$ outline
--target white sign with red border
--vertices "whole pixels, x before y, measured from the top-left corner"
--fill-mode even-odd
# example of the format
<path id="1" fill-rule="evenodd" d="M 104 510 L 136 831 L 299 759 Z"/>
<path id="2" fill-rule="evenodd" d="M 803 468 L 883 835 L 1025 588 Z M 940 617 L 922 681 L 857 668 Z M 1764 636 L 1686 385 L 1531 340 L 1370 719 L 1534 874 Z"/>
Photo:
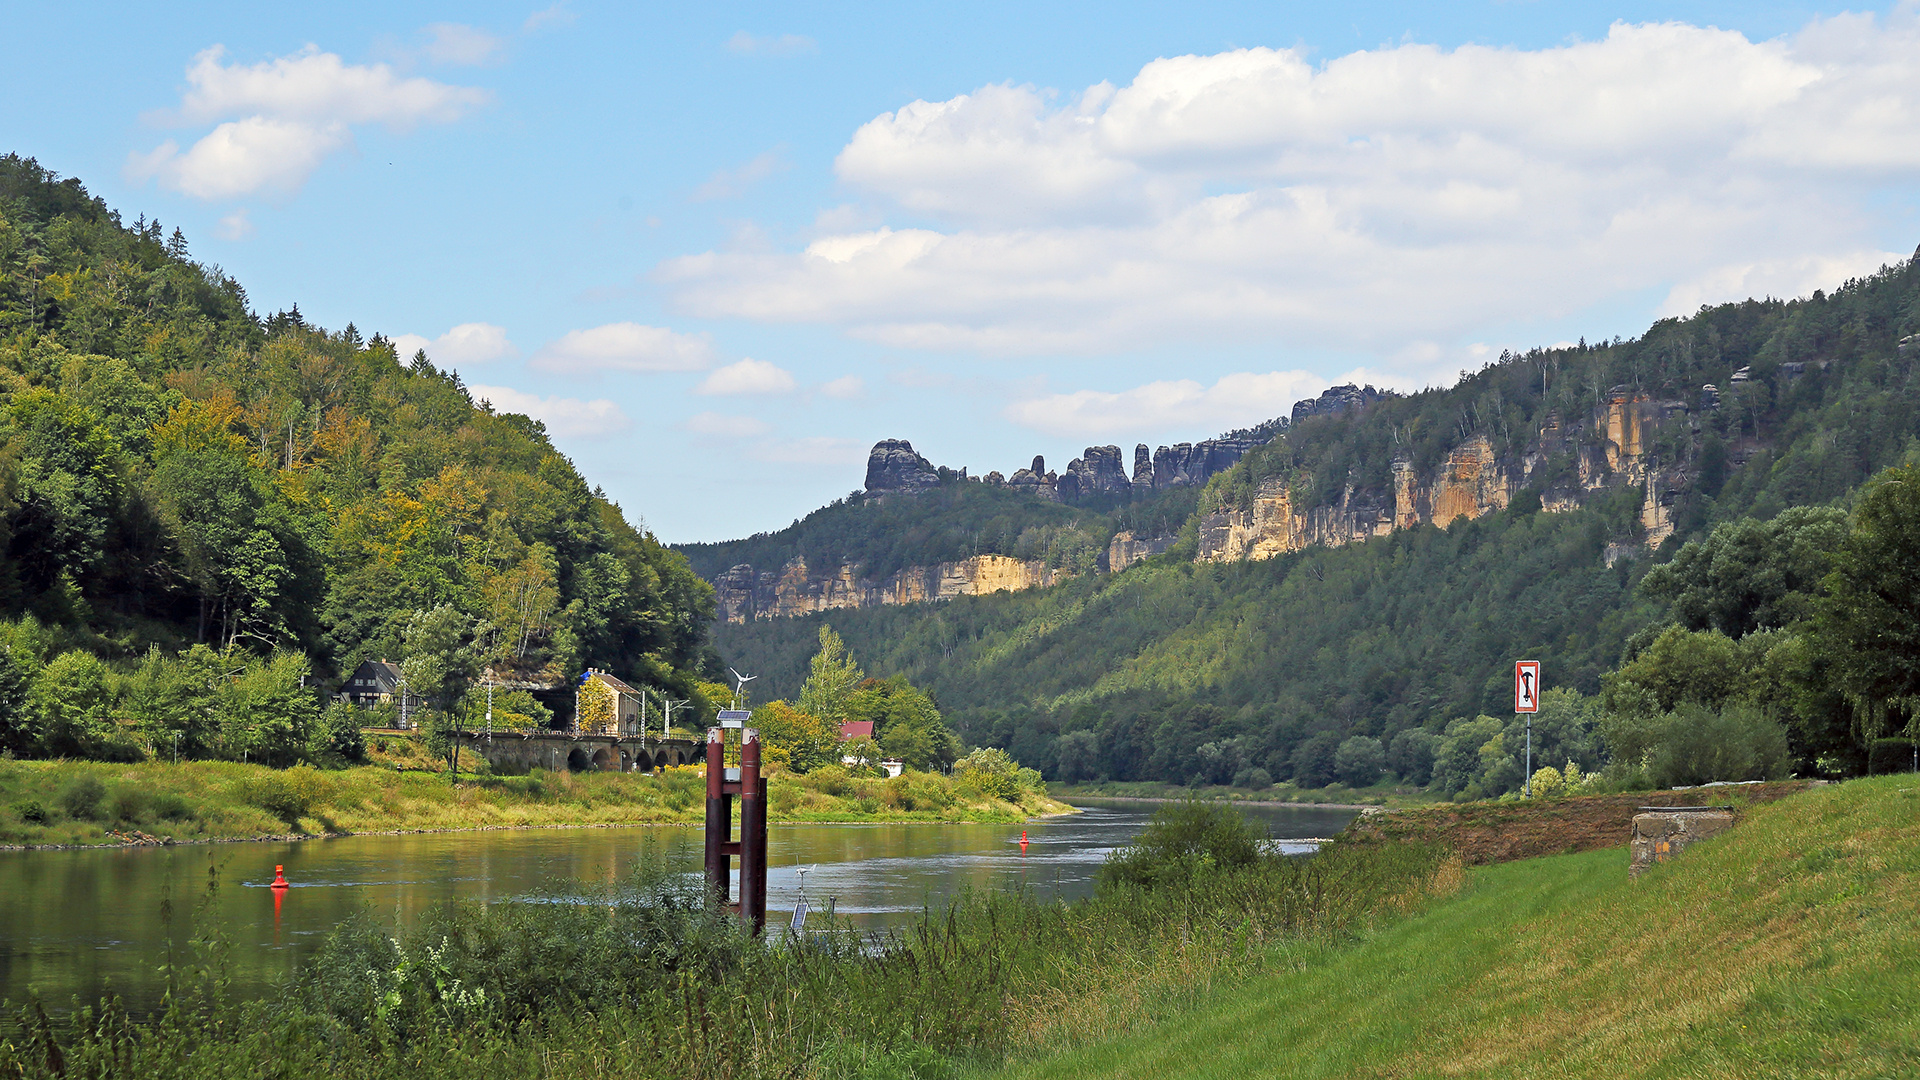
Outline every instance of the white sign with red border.
<path id="1" fill-rule="evenodd" d="M 1514 712 L 1522 714 L 1538 713 L 1540 705 L 1540 662 L 1530 660 L 1516 661 L 1514 681 Z"/>

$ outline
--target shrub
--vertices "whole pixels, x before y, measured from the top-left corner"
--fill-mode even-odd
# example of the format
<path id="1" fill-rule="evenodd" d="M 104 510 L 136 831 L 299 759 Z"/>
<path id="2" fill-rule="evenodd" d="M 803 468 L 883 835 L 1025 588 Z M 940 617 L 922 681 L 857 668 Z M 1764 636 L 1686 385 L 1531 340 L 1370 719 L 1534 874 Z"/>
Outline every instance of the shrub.
<path id="1" fill-rule="evenodd" d="M 1715 710 L 1689 701 L 1669 712 L 1645 714 L 1610 714 L 1602 718 L 1602 733 L 1615 758 L 1611 771 L 1621 780 L 1632 778 L 1659 788 L 1713 782 L 1784 778 L 1791 762 L 1785 728 L 1750 705 L 1736 702 Z"/>
<path id="2" fill-rule="evenodd" d="M 266 771 L 245 780 L 242 792 L 245 801 L 294 826 L 330 793 L 331 786 L 319 772 L 308 766 L 298 766 L 282 771 Z"/>
<path id="3" fill-rule="evenodd" d="M 108 803 L 111 819 L 122 823 L 133 824 L 145 819 L 151 811 L 152 800 L 150 794 L 144 789 L 127 785 L 118 785 L 113 791 Z"/>
<path id="4" fill-rule="evenodd" d="M 1565 793 L 1567 785 L 1564 775 L 1552 766 L 1543 766 L 1532 775 L 1531 782 L 1531 790 L 1534 797 L 1551 798 Z"/>
<path id="5" fill-rule="evenodd" d="M 192 805 L 179 793 L 168 791 L 157 791 L 150 796 L 149 807 L 155 817 L 162 820 L 179 821 L 189 820 L 196 816 Z"/>
<path id="6" fill-rule="evenodd" d="M 983 747 L 972 752 L 954 763 L 954 775 L 959 781 L 984 795 L 1010 802 L 1018 803 L 1024 792 L 1039 792 L 1043 786 L 1037 771 L 1023 768 L 1002 749 Z"/>
<path id="7" fill-rule="evenodd" d="M 46 805 L 35 799 L 28 799 L 13 804 L 13 812 L 24 822 L 32 824 L 47 824 L 52 816 Z"/>
<path id="8" fill-rule="evenodd" d="M 1111 854 L 1097 876 L 1102 890 L 1120 884 L 1149 888 L 1187 882 L 1216 869 L 1233 869 L 1251 865 L 1258 859 L 1261 837 L 1250 822 L 1235 809 L 1190 799 L 1162 807 L 1133 844 Z"/>
<path id="9" fill-rule="evenodd" d="M 56 798 L 57 805 L 70 817 L 77 819 L 94 819 L 98 814 L 106 794 L 106 787 L 100 779 L 89 772 L 76 776 L 65 785 Z"/>
<path id="10" fill-rule="evenodd" d="M 1233 786 L 1255 790 L 1264 790 L 1272 787 L 1274 783 L 1273 777 L 1265 768 L 1253 767 L 1242 770 L 1235 775 L 1232 782 Z"/>

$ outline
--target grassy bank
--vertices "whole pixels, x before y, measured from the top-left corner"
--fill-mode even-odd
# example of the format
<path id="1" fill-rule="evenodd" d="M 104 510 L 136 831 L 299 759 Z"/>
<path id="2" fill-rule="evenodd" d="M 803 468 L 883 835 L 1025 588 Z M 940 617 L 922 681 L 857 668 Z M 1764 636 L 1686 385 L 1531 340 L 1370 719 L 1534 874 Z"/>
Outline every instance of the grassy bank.
<path id="1" fill-rule="evenodd" d="M 1049 784 L 1049 794 L 1069 801 L 1080 798 L 1147 799 L 1161 801 L 1179 801 L 1191 797 L 1210 801 L 1371 806 L 1390 808 L 1424 806 L 1446 801 L 1446 795 L 1423 788 L 1386 783 L 1357 788 L 1338 783 L 1321 788 L 1301 788 L 1287 781 L 1258 789 L 1213 785 L 1193 787 L 1158 781 L 1095 781 L 1075 784 Z"/>
<path id="2" fill-rule="evenodd" d="M 282 770 L 228 762 L 149 762 L 132 764 L 0 760 L 0 845 L 81 845 L 198 841 L 393 831 L 692 823 L 704 814 L 704 776 L 701 767 L 672 768 L 653 775 L 535 771 L 520 777 L 467 777 L 456 783 L 444 774 L 375 765 L 324 771 L 303 767 Z M 802 776 L 775 774 L 769 782 L 769 816 L 776 821 L 1013 821 L 1071 809 L 1041 794 L 1017 791 L 1011 801 L 985 793 L 967 782 L 936 774 L 910 773 L 890 780 L 852 777 L 836 766 Z"/>
<path id="3" fill-rule="evenodd" d="M 1352 949 L 1330 951 L 1234 988 L 1195 1012 L 1003 1071 L 1016 1078 L 1425 1077 L 1888 1077 L 1920 1074 L 1920 1001 L 1910 974 L 1920 959 L 1920 780 L 1902 775 L 1825 787 L 1748 811 L 1733 831 L 1630 883 L 1624 850 L 1615 849 L 1500 864 L 1472 870 L 1464 892 L 1418 917 L 1383 927 Z"/>

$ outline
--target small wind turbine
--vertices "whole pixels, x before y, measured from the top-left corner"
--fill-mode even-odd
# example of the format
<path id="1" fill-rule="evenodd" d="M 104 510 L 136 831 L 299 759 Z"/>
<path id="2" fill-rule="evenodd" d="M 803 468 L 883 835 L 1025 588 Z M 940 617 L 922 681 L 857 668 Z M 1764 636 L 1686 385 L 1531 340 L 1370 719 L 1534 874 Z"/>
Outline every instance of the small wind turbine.
<path id="1" fill-rule="evenodd" d="M 758 678 L 758 676 L 744 676 L 729 666 L 728 670 L 733 676 L 736 681 L 736 686 L 733 703 L 734 709 L 738 710 L 741 706 L 741 702 L 745 683 Z"/>

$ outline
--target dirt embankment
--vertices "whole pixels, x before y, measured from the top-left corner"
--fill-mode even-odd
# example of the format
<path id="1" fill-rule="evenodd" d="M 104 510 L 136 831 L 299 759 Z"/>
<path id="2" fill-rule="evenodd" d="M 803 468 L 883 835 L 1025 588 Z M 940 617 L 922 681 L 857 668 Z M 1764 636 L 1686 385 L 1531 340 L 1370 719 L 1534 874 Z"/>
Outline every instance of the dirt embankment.
<path id="1" fill-rule="evenodd" d="M 1364 813 L 1350 824 L 1340 839 L 1350 842 L 1405 840 L 1439 843 L 1457 852 L 1468 865 L 1476 865 L 1622 846 L 1628 842 L 1633 815 L 1640 806 L 1733 805 L 1737 809 L 1774 801 L 1807 789 L 1813 782 L 1800 780 L 1668 791 L 1585 796 L 1507 803 L 1483 802 Z"/>

